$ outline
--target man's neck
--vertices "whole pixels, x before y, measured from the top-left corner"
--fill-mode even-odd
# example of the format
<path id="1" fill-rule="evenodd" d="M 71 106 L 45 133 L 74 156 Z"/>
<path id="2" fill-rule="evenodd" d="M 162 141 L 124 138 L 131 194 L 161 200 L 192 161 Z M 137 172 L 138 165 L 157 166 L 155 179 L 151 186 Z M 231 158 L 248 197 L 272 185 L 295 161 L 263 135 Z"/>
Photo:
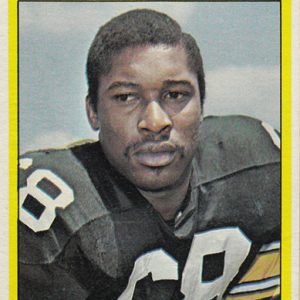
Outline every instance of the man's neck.
<path id="1" fill-rule="evenodd" d="M 139 191 L 143 196 L 143 197 L 147 199 L 149 203 L 151 203 L 155 210 L 158 211 L 164 220 L 171 220 L 175 217 L 183 202 L 186 196 L 188 189 L 190 181 L 190 175 L 186 177 L 186 178 L 182 184 L 178 185 L 173 188 L 169 190 L 161 191 L 160 192 L 144 191 L 139 189 Z"/>

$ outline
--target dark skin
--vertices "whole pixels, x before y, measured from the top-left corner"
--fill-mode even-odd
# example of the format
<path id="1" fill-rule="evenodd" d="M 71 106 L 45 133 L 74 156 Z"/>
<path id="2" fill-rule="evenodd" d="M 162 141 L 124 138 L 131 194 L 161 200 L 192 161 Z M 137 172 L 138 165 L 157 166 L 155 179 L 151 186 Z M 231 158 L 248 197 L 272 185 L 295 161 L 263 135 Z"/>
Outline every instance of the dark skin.
<path id="1" fill-rule="evenodd" d="M 191 163 L 198 143 L 199 131 L 199 126 L 202 120 L 202 114 L 197 77 L 188 66 L 185 50 L 180 46 L 173 47 L 164 45 L 148 46 L 126 48 L 113 58 L 112 69 L 108 74 L 99 78 L 98 100 L 96 112 L 88 97 L 86 101 L 86 108 L 91 126 L 96 130 L 100 128 L 99 139 L 106 157 L 115 168 L 138 188 L 141 193 L 166 220 L 173 218 L 185 197 L 189 184 L 192 168 Z"/>

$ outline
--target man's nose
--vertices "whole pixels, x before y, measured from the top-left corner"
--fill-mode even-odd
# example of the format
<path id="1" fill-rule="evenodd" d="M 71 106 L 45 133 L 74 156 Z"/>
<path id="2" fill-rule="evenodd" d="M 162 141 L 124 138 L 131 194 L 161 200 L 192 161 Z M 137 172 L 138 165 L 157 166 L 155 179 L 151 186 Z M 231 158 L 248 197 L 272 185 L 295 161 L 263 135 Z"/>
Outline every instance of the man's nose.
<path id="1" fill-rule="evenodd" d="M 147 106 L 143 114 L 141 119 L 138 124 L 138 129 L 145 132 L 159 133 L 164 132 L 170 130 L 172 126 L 172 122 L 169 116 L 163 109 L 160 105 L 160 104 L 155 101 L 151 101 Z"/>

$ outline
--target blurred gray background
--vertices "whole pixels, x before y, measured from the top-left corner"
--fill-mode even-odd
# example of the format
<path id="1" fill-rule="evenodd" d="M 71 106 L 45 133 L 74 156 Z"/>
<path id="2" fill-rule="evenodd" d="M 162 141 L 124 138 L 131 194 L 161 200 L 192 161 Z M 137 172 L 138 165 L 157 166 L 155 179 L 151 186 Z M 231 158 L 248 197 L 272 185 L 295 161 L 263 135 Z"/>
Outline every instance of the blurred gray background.
<path id="1" fill-rule="evenodd" d="M 19 100 L 20 152 L 41 148 L 60 147 L 80 139 L 98 137 L 90 128 L 85 114 L 84 101 L 87 89 L 85 74 L 86 57 L 91 42 L 99 27 L 114 16 L 131 9 L 147 7 L 167 13 L 178 21 L 186 32 L 190 33 L 195 37 L 202 53 L 206 73 L 207 93 L 204 115 L 237 114 L 246 114 L 262 119 L 279 129 L 280 125 L 280 2 L 189 2 L 142 2 L 70 3 L 46 2 L 42 3 L 32 2 L 19 2 Z"/>

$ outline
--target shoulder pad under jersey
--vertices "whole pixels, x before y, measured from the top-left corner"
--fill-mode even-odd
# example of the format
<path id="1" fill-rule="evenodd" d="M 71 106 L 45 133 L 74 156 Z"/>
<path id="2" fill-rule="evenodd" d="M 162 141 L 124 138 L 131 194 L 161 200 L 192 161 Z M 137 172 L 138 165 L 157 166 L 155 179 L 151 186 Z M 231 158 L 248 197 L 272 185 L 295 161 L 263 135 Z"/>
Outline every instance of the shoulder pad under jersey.
<path id="1" fill-rule="evenodd" d="M 22 155 L 19 161 L 20 170 L 19 173 L 19 214 L 20 218 L 19 233 L 19 257 L 21 262 L 28 263 L 50 263 L 61 251 L 73 234 L 90 221 L 108 214 L 107 211 L 100 198 L 86 171 L 69 149 L 63 150 L 54 150 L 34 152 Z"/>
<path id="2" fill-rule="evenodd" d="M 196 158 L 200 171 L 200 181 L 203 183 L 223 177 L 245 169 L 268 164 L 277 163 L 280 161 L 280 140 L 278 135 L 270 125 L 256 119 L 244 116 L 210 116 L 205 118 L 201 126 L 199 147 L 196 153 Z"/>

